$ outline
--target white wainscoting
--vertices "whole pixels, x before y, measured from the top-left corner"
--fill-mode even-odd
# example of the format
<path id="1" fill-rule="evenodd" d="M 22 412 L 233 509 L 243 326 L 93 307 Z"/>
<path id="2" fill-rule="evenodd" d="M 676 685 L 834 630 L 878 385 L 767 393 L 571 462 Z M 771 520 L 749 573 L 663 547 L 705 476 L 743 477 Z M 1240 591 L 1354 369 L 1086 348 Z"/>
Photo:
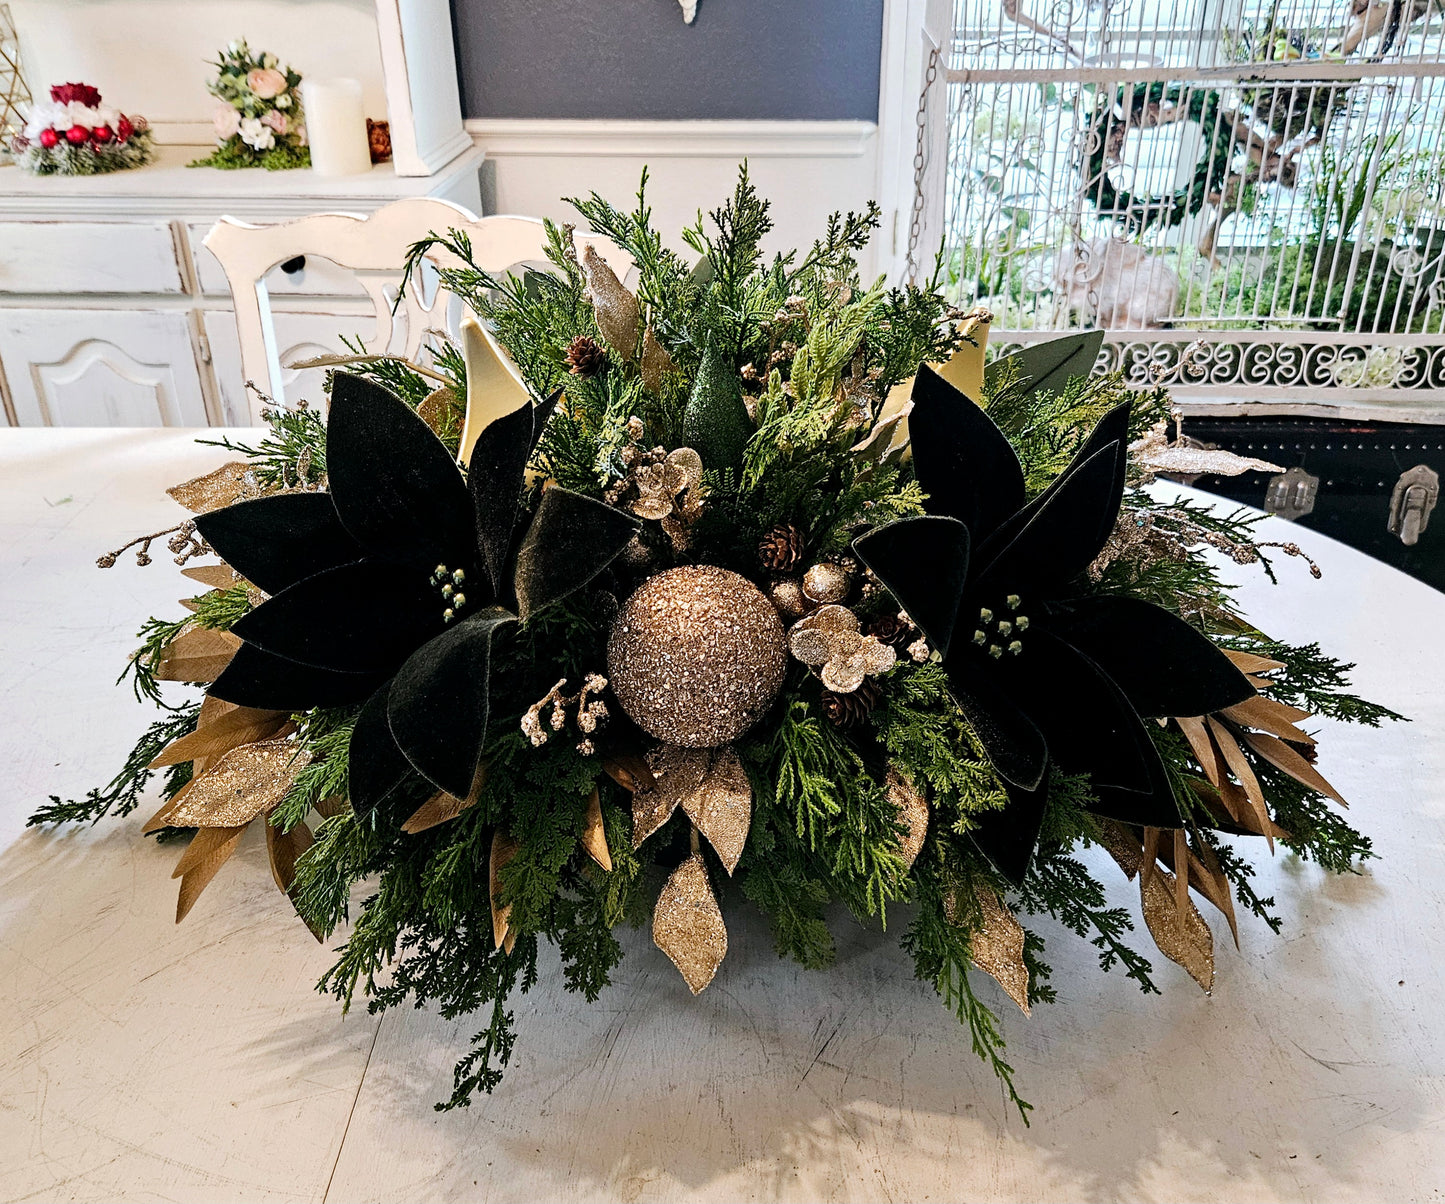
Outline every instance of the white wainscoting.
<path id="1" fill-rule="evenodd" d="M 622 208 L 631 208 L 643 166 L 650 168 L 649 196 L 654 223 L 671 245 L 684 251 L 679 231 L 695 221 L 698 208 L 713 209 L 732 193 L 739 163 L 746 159 L 757 188 L 773 202 L 775 226 L 767 242 L 769 250 L 809 245 L 820 233 L 829 212 L 861 208 L 877 194 L 877 126 L 869 121 L 670 121 L 470 119 L 465 126 L 487 156 L 483 194 L 485 211 L 569 219 L 574 215 L 560 197 L 597 191 Z M 884 269 L 892 248 L 894 219 L 892 212 L 860 263 L 865 277 Z"/>

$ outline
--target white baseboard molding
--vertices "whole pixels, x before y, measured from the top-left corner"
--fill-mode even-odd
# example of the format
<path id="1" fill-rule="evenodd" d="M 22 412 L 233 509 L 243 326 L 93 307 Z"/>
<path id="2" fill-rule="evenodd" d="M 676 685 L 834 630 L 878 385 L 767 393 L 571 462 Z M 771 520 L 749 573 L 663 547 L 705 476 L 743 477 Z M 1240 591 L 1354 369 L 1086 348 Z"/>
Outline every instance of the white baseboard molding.
<path id="1" fill-rule="evenodd" d="M 542 156 L 569 156 L 671 158 L 857 158 L 869 153 L 878 126 L 868 121 L 826 121 L 696 120 L 684 121 L 501 119 L 468 119 L 464 125 L 475 142 L 491 157 Z"/>

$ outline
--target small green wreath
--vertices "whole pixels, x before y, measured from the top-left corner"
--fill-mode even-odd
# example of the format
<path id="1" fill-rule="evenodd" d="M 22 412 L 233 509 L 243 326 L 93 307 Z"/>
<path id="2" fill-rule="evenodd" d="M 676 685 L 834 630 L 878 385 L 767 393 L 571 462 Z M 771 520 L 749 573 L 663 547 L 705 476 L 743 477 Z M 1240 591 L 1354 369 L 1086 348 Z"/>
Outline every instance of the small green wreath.
<path id="1" fill-rule="evenodd" d="M 1216 91 L 1191 92 L 1185 101 L 1185 85 L 1156 82 L 1124 86 L 1101 96 L 1090 124 L 1081 173 L 1085 195 L 1099 214 L 1122 222 L 1126 231 L 1134 232 L 1157 226 L 1173 227 L 1200 211 L 1211 194 L 1222 190 L 1234 149 L 1234 126 L 1219 121 L 1220 96 Z M 1169 193 L 1139 194 L 1115 185 L 1108 174 L 1111 145 L 1116 154 L 1129 130 L 1145 128 L 1145 117 L 1152 107 L 1179 103 L 1186 102 L 1187 119 L 1198 123 L 1206 132 L 1207 142 L 1188 185 Z M 1125 114 L 1122 120 L 1115 115 L 1122 108 Z"/>

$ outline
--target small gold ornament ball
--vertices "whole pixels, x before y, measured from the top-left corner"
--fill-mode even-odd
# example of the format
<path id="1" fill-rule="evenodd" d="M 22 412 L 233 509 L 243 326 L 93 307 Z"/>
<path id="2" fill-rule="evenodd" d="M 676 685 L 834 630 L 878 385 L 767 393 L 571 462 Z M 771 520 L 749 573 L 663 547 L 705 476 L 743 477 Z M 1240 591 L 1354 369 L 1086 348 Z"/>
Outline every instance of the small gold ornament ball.
<path id="1" fill-rule="evenodd" d="M 624 605 L 610 632 L 608 651 L 609 676 L 622 709 L 639 726 L 662 741 L 691 748 L 723 745 L 754 725 L 782 686 L 786 664 L 785 635 L 776 611 L 760 590 L 742 576 L 714 566 L 684 566 L 661 573 L 645 581 Z"/>

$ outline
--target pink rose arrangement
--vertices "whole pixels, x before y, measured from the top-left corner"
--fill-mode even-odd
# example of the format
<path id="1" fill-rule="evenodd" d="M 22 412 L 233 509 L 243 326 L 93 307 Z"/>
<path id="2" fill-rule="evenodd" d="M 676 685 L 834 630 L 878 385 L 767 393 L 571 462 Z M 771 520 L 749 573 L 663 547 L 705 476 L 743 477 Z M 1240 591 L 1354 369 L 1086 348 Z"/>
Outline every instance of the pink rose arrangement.
<path id="1" fill-rule="evenodd" d="M 253 52 L 243 39 L 231 42 L 214 63 L 219 74 L 207 87 L 219 102 L 212 118 L 217 142 L 214 152 L 191 165 L 233 168 L 261 166 L 272 170 L 309 166 L 309 158 L 299 87 L 302 76 L 291 67 L 281 65 L 275 54 Z"/>
<path id="2" fill-rule="evenodd" d="M 142 116 L 129 116 L 104 104 L 100 91 L 91 85 L 73 82 L 52 86 L 49 100 L 33 103 L 21 132 L 12 140 L 11 150 L 20 166 L 36 174 L 91 175 L 141 166 L 152 157 L 150 126 Z"/>

